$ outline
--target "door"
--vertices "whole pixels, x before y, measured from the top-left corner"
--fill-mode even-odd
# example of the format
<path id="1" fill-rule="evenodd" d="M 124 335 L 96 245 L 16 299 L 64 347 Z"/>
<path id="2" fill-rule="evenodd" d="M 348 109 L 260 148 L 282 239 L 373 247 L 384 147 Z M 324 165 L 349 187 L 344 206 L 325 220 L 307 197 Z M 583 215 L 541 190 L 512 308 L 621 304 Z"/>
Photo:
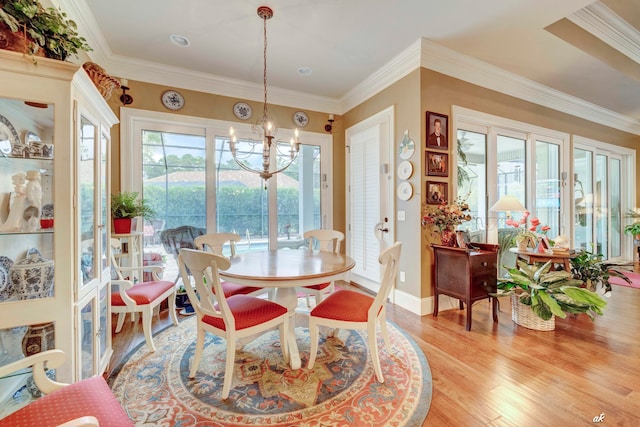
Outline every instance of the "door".
<path id="1" fill-rule="evenodd" d="M 352 271 L 351 281 L 377 293 L 379 288 L 380 274 L 378 259 L 380 252 L 394 242 L 394 235 L 393 198 L 390 193 L 393 187 L 393 177 L 391 165 L 393 160 L 393 153 L 391 149 L 393 108 L 391 107 L 353 126 L 346 131 L 347 149 L 347 243 L 347 254 L 355 260 L 356 265 Z"/>

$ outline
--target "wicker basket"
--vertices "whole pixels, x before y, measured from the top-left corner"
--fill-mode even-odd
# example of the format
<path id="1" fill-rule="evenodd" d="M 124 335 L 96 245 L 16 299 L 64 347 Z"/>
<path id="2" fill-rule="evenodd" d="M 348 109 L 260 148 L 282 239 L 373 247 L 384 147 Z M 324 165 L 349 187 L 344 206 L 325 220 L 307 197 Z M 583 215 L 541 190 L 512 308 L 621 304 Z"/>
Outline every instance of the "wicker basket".
<path id="1" fill-rule="evenodd" d="M 120 82 L 116 79 L 107 74 L 105 70 L 97 64 L 90 62 L 85 62 L 83 67 L 105 100 L 109 99 L 114 89 L 120 88 Z"/>
<path id="2" fill-rule="evenodd" d="M 512 320 L 517 324 L 532 330 L 545 331 L 550 331 L 555 329 L 555 316 L 552 316 L 550 320 L 543 320 L 533 312 L 530 306 L 522 303 L 519 300 L 519 296 L 515 294 L 511 294 L 512 312 Z"/>

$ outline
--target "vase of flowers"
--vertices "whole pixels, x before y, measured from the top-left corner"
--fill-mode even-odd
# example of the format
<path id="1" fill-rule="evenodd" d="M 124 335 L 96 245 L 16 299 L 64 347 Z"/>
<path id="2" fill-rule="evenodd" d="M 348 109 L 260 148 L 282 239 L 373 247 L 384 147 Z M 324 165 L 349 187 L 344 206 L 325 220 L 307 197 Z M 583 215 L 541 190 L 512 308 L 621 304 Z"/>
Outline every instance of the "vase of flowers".
<path id="1" fill-rule="evenodd" d="M 442 245 L 454 247 L 456 244 L 456 237 L 455 228 L 459 225 L 472 219 L 469 210 L 469 205 L 462 199 L 458 198 L 453 204 L 428 205 L 425 201 L 423 204 L 421 220 L 422 227 L 431 227 L 434 233 L 439 234 Z"/>
<path id="2" fill-rule="evenodd" d="M 536 247 L 538 244 L 541 237 L 545 236 L 550 229 L 549 225 L 542 225 L 539 219 L 535 217 L 529 219 L 530 213 L 526 210 L 519 221 L 514 220 L 509 217 L 506 221 L 506 225 L 516 228 L 516 234 L 513 238 L 513 242 L 517 246 L 518 251 L 522 252 L 526 251 L 528 247 Z"/>

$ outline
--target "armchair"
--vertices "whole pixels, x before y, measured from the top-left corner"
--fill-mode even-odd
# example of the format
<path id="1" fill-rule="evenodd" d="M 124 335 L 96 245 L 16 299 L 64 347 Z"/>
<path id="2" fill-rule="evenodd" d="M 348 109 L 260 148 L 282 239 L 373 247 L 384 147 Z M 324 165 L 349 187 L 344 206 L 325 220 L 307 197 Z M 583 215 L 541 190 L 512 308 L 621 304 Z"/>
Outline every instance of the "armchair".
<path id="1" fill-rule="evenodd" d="M 65 356 L 62 351 L 56 349 L 38 353 L 0 367 L 0 377 L 14 374 L 26 368 L 33 367 L 33 375 L 36 386 L 46 395 L 0 420 L 0 426 L 5 427 L 15 426 L 28 427 L 32 426 L 43 427 L 87 427 L 91 426 L 112 427 L 126 427 L 134 425 L 110 390 L 105 380 L 100 376 L 96 376 L 71 384 L 62 383 L 51 380 L 46 374 L 46 369 L 53 369 L 59 367 L 63 364 Z"/>

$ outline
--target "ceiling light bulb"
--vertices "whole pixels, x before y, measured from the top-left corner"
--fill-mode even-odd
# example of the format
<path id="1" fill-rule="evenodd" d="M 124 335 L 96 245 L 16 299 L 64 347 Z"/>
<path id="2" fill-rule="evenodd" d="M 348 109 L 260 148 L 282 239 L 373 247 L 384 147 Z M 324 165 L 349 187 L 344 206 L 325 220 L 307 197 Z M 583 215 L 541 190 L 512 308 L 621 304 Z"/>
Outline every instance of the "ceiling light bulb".
<path id="1" fill-rule="evenodd" d="M 187 47 L 190 45 L 190 41 L 184 36 L 174 34 L 169 37 L 171 42 L 176 45 L 180 47 Z"/>
<path id="2" fill-rule="evenodd" d="M 297 71 L 299 75 L 303 76 L 307 76 L 311 75 L 313 71 L 312 70 L 310 67 L 299 67 Z"/>

